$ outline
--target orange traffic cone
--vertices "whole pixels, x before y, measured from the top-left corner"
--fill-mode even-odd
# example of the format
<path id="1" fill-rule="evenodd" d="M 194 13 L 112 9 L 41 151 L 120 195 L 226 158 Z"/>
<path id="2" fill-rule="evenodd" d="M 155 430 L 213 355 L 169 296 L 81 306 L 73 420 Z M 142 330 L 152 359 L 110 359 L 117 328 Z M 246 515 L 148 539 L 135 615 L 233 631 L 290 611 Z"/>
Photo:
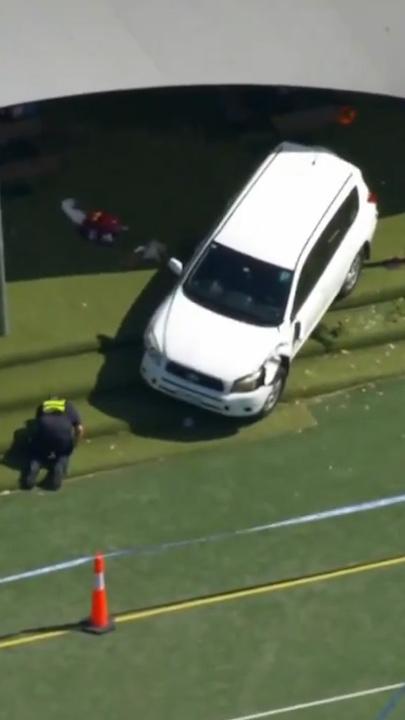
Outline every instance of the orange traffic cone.
<path id="1" fill-rule="evenodd" d="M 96 634 L 103 634 L 115 629 L 115 624 L 108 611 L 108 603 L 104 577 L 105 571 L 105 560 L 103 554 L 96 554 L 94 561 L 95 584 L 92 594 L 91 617 L 83 623 L 83 630 Z"/>

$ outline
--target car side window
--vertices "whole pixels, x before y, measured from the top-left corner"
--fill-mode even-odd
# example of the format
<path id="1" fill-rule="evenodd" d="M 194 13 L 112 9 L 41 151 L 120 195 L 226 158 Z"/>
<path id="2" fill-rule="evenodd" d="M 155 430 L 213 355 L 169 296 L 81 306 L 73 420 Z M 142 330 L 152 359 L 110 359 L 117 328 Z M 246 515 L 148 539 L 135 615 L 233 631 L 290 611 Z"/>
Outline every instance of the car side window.
<path id="1" fill-rule="evenodd" d="M 324 256 L 325 268 L 339 247 L 348 231 L 352 225 L 357 216 L 359 208 L 359 198 L 356 186 L 349 194 L 322 232 L 318 242 L 322 248 Z"/>
<path id="2" fill-rule="evenodd" d="M 324 264 L 322 256 L 322 249 L 317 242 L 310 252 L 305 262 L 298 280 L 292 313 L 293 318 L 306 300 L 318 281 L 324 269 Z"/>
<path id="3" fill-rule="evenodd" d="M 359 198 L 357 188 L 354 188 L 347 197 L 320 235 L 315 245 L 310 252 L 303 266 L 298 282 L 293 307 L 292 314 L 293 318 L 302 306 L 317 283 L 327 266 L 342 242 L 344 238 L 357 216 L 359 208 Z"/>

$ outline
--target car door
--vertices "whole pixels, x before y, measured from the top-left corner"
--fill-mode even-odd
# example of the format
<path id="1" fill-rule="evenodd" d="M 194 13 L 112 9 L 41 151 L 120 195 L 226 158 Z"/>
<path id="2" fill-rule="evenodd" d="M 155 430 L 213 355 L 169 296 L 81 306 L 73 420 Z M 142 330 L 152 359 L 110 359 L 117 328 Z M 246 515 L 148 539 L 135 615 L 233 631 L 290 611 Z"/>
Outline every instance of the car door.
<path id="1" fill-rule="evenodd" d="M 358 237 L 356 220 L 359 210 L 359 197 L 357 187 L 354 187 L 339 206 L 323 231 L 319 240 L 322 245 L 325 256 L 324 291 L 326 301 L 331 304 L 340 290 L 355 257 L 362 245 L 362 239 Z"/>
<path id="2" fill-rule="evenodd" d="M 320 233 L 318 239 L 305 260 L 298 278 L 292 306 L 291 319 L 293 330 L 292 355 L 296 354 L 305 341 L 313 331 L 336 297 L 341 288 L 351 264 L 359 248 L 354 241 L 353 233 L 356 233 L 355 219 L 358 215 L 359 201 L 357 188 L 355 186 L 346 196 Z"/>
<path id="3" fill-rule="evenodd" d="M 327 300 L 324 285 L 322 281 L 325 268 L 325 259 L 322 246 L 317 242 L 309 253 L 299 272 L 291 307 L 292 357 L 296 354 L 313 331 L 323 316 L 327 307 Z"/>

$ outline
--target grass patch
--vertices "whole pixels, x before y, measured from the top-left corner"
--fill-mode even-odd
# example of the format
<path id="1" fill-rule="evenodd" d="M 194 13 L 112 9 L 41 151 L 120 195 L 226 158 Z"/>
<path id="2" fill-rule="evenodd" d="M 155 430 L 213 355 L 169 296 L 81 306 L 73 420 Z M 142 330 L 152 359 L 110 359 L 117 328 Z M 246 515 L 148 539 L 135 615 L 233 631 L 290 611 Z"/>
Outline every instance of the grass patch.
<path id="1" fill-rule="evenodd" d="M 401 679 L 400 597 L 404 594 L 402 568 L 368 573 L 323 584 L 118 626 L 118 630 L 100 642 L 77 633 L 45 643 L 2 651 L 2 662 L 10 680 L 6 684 L 2 707 L 22 718 L 46 712 L 49 705 L 70 697 L 69 712 L 109 715 L 116 706 L 118 717 L 127 717 L 121 700 L 153 720 L 161 717 L 171 696 L 175 707 L 170 717 L 226 717 L 391 683 Z M 17 494 L 1 498 L 3 533 L 15 540 L 1 560 L 1 575 L 103 549 L 167 541 L 253 525 L 401 492 L 403 458 L 401 383 L 390 382 L 375 389 L 334 398 L 312 405 L 319 424 L 308 431 L 233 446 L 216 448 L 122 470 L 67 484 L 61 495 Z M 208 593 L 400 553 L 404 509 L 400 506 L 380 511 L 176 552 L 107 562 L 107 578 L 111 609 L 119 612 Z M 76 621 L 88 613 L 92 573 L 88 567 L 3 587 L 0 599 L 3 634 Z M 28 710 L 15 682 L 29 666 L 34 689 Z M 292 669 L 300 681 L 287 691 L 283 680 Z M 52 664 L 52 683 L 36 659 Z M 23 519 L 26 532 L 15 535 L 14 530 Z M 389 653 L 377 652 L 388 639 Z M 99 680 L 107 687 L 105 704 Z M 327 717 L 340 717 L 331 706 Z M 214 649 L 216 658 L 214 671 L 210 661 Z M 94 673 L 98 684 L 92 696 Z M 64 597 L 64 603 L 55 603 L 55 597 Z M 156 678 L 162 693 L 156 693 Z"/>

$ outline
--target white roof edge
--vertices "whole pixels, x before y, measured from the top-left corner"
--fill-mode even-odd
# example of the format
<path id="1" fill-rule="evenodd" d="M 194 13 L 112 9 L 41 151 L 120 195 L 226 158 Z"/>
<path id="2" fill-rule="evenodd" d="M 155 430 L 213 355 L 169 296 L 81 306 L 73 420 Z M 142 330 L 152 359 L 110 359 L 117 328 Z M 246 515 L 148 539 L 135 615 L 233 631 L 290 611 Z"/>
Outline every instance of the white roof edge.
<path id="1" fill-rule="evenodd" d="M 405 56 L 403 49 L 403 29 L 405 25 L 405 3 L 400 0 L 355 0 L 206 0 L 202 3 L 191 3 L 187 0 L 99 0 L 3 0 L 0 30 L 0 106 L 77 94 L 139 88 L 225 84 L 290 85 L 379 93 L 404 97 Z"/>

